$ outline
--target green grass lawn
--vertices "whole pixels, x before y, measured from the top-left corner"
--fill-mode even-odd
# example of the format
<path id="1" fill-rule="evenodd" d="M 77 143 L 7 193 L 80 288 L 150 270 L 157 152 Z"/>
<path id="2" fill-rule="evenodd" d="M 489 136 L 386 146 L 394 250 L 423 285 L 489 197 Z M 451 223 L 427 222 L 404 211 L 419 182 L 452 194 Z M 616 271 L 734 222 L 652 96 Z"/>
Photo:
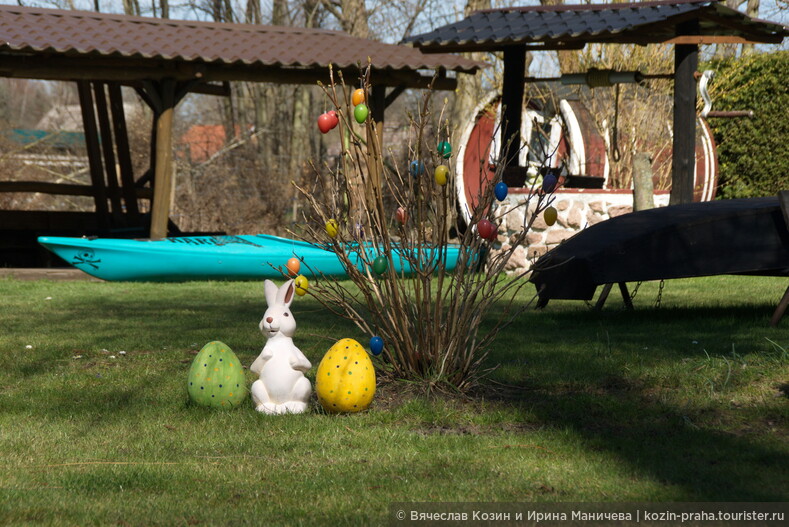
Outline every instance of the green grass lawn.
<path id="1" fill-rule="evenodd" d="M 471 400 L 419 396 L 409 384 L 393 383 L 382 386 L 369 412 L 333 417 L 317 410 L 298 416 L 265 416 L 254 411 L 251 403 L 232 411 L 212 411 L 188 404 L 186 378 L 194 353 L 210 340 L 224 340 L 248 367 L 265 342 L 257 327 L 265 306 L 262 283 L 144 284 L 0 280 L 0 453 L 0 524 L 117 525 L 179 525 L 188 524 L 373 525 L 386 523 L 388 503 L 399 501 L 789 501 L 789 317 L 777 328 L 768 327 L 769 316 L 787 284 L 782 278 L 716 277 L 667 282 L 660 309 L 652 308 L 659 286 L 644 283 L 635 299 L 636 311 L 626 312 L 613 292 L 603 312 L 593 312 L 582 302 L 551 302 L 544 311 L 527 311 L 499 337 L 490 356 L 498 389 L 482 391 Z M 340 337 L 368 340 L 342 320 L 328 315 L 313 298 L 303 296 L 291 306 L 299 326 L 295 342 L 313 363 L 311 379 L 324 352 Z"/>

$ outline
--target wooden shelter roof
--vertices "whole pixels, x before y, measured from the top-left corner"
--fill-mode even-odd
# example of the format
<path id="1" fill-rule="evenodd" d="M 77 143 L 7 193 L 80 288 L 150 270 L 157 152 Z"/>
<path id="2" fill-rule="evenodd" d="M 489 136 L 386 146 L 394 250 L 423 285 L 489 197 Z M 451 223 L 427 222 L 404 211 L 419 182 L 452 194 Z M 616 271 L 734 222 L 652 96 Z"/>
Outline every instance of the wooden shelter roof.
<path id="1" fill-rule="evenodd" d="M 46 9 L 1 5 L 0 10 L 0 76 L 58 80 L 75 80 L 79 79 L 121 81 L 172 79 L 178 81 L 201 80 L 207 82 L 237 80 L 288 83 L 304 83 L 326 78 L 329 65 L 358 74 L 358 64 L 367 65 L 368 56 L 372 61 L 374 82 L 391 86 L 423 87 L 433 77 L 417 73 L 421 69 L 439 69 L 473 74 L 482 63 L 451 55 L 427 55 L 412 47 L 388 44 L 352 37 L 342 32 L 319 29 L 258 25 L 217 23 L 137 17 L 80 11 Z"/>
<path id="2" fill-rule="evenodd" d="M 459 52 L 500 50 L 505 46 L 526 45 L 536 49 L 565 49 L 582 48 L 586 43 L 685 44 L 731 43 L 781 43 L 784 37 L 789 36 L 789 28 L 777 23 L 754 19 L 715 0 L 664 0 L 648 2 L 611 4 L 534 6 L 483 10 L 475 12 L 461 21 L 437 28 L 430 32 L 409 37 L 403 40 L 426 52 Z M 690 30 L 684 25 L 690 21 L 698 25 Z"/>

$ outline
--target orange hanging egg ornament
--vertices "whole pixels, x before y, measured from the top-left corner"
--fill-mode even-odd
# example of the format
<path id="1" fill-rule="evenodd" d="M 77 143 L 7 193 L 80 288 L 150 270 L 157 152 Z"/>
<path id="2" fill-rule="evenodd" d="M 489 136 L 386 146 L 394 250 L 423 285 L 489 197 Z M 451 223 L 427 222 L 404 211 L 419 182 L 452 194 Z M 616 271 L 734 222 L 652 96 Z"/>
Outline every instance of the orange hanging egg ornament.
<path id="1" fill-rule="evenodd" d="M 366 98 L 365 90 L 360 88 L 355 90 L 352 95 L 352 105 L 356 106 L 364 102 Z"/>
<path id="2" fill-rule="evenodd" d="M 300 260 L 295 257 L 288 259 L 286 266 L 291 277 L 292 276 L 297 276 L 299 272 L 300 268 Z"/>

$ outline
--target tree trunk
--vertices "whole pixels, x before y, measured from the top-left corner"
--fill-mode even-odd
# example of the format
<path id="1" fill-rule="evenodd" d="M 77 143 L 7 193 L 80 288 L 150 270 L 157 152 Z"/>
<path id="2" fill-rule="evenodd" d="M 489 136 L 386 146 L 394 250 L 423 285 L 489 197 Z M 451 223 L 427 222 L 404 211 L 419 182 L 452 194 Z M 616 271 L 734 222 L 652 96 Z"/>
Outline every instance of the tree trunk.
<path id="1" fill-rule="evenodd" d="M 760 0 L 747 0 L 746 10 L 746 14 L 750 17 L 754 18 L 758 18 L 760 6 Z M 744 44 L 742 50 L 743 54 L 752 53 L 754 50 L 754 44 Z"/>
<path id="2" fill-rule="evenodd" d="M 368 23 L 368 12 L 366 8 L 364 0 L 340 0 L 342 14 L 341 23 L 343 30 L 352 36 L 367 39 L 370 34 Z"/>
<path id="3" fill-rule="evenodd" d="M 123 0 L 123 4 L 124 14 L 129 15 L 136 16 L 140 16 L 140 8 L 138 0 Z"/>
<path id="4" fill-rule="evenodd" d="M 248 0 L 245 11 L 245 23 L 250 24 L 262 24 L 260 4 L 260 0 Z"/>
<path id="5" fill-rule="evenodd" d="M 717 44 L 716 48 L 715 57 L 719 59 L 728 58 L 732 58 L 736 56 L 736 53 L 738 44 Z M 737 10 L 739 6 L 746 2 L 748 0 L 725 0 L 725 5 L 732 9 Z"/>
<path id="6" fill-rule="evenodd" d="M 484 95 L 484 89 L 482 83 L 482 73 L 474 75 L 458 74 L 457 79 L 457 85 L 454 102 L 451 112 L 450 125 L 450 133 L 452 140 L 456 141 L 468 122 L 476 117 L 472 113 Z M 491 0 L 468 0 L 464 12 L 464 16 L 469 16 L 473 11 L 491 8 Z M 464 53 L 464 57 L 474 60 L 484 61 L 486 57 L 486 52 Z"/>

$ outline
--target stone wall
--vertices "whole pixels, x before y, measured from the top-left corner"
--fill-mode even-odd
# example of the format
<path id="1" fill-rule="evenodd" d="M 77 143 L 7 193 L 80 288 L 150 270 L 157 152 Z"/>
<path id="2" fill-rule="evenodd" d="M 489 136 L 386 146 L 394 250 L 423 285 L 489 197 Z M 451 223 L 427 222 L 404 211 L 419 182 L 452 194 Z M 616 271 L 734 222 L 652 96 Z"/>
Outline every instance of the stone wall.
<path id="1" fill-rule="evenodd" d="M 558 211 L 558 218 L 554 225 L 548 227 L 541 214 L 535 218 L 531 230 L 526 237 L 527 245 L 516 249 L 507 267 L 508 272 L 521 272 L 529 269 L 531 262 L 558 244 L 589 226 L 596 224 L 604 220 L 632 212 L 633 194 L 631 190 L 612 190 L 566 189 L 554 194 L 554 200 L 552 204 Z M 501 219 L 499 226 L 498 241 L 505 249 L 517 233 L 521 231 L 534 211 L 536 203 L 531 203 L 528 208 L 523 204 L 529 195 L 522 192 L 512 191 L 499 207 L 497 214 Z M 655 206 L 667 206 L 669 199 L 669 191 L 655 191 Z"/>

